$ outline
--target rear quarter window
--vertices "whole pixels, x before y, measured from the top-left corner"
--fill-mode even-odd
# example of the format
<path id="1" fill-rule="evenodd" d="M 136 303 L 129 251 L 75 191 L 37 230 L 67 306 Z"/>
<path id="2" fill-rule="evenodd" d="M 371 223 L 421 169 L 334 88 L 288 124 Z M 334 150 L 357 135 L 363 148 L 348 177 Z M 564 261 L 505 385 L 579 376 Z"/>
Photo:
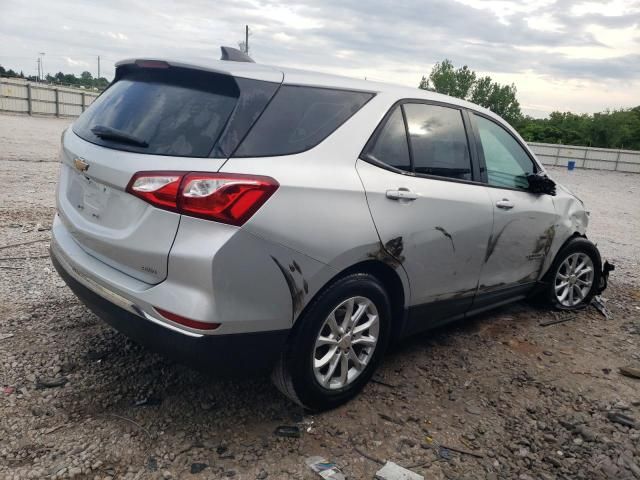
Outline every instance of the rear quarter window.
<path id="1" fill-rule="evenodd" d="M 281 87 L 233 156 L 242 157 L 277 156 L 303 152 L 316 146 L 353 115 L 373 97 L 373 93 L 338 90 L 312 87 L 290 86 Z"/>

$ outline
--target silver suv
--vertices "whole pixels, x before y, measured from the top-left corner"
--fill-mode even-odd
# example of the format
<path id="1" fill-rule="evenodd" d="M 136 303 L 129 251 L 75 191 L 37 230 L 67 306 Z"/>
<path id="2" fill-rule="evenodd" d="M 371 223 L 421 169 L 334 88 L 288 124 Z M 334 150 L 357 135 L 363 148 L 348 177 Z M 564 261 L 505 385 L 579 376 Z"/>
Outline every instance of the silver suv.
<path id="1" fill-rule="evenodd" d="M 310 409 L 332 408 L 355 395 L 368 382 L 389 344 L 412 334 L 536 294 L 558 309 L 575 309 L 585 306 L 607 283 L 597 248 L 584 237 L 589 217 L 580 200 L 552 181 L 513 128 L 491 112 L 468 102 L 426 91 L 252 63 L 237 52 L 226 52 L 229 59 L 204 66 L 161 60 L 129 60 L 118 63 L 113 83 L 63 135 L 51 256 L 56 269 L 79 298 L 101 318 L 136 341 L 209 372 L 269 369 L 277 386 L 288 397 Z"/>

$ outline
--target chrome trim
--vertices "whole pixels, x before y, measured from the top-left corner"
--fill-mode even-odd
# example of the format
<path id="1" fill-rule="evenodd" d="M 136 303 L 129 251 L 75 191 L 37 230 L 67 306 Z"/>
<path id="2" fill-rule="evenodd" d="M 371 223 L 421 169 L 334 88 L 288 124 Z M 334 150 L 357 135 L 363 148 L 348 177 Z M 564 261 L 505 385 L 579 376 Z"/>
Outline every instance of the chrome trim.
<path id="1" fill-rule="evenodd" d="M 53 237 L 50 246 L 51 244 L 51 253 L 61 265 L 72 277 L 91 291 L 117 306 L 141 318 L 178 333 L 192 337 L 197 338 L 203 337 L 203 334 L 184 329 L 152 316 L 126 298 L 99 284 L 82 272 L 76 268 L 68 257 L 62 250 Z"/>

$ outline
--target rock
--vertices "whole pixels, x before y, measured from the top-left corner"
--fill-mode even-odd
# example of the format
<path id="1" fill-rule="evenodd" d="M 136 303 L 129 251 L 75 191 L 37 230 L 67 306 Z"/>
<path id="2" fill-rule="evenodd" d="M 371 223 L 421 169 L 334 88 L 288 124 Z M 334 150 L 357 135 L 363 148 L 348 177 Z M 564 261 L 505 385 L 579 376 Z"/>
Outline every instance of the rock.
<path id="1" fill-rule="evenodd" d="M 584 440 L 589 442 L 593 442 L 597 439 L 597 435 L 594 431 L 583 425 L 578 425 L 580 426 L 576 427 L 575 432 L 581 435 Z"/>
<path id="2" fill-rule="evenodd" d="M 402 467 L 392 462 L 387 462 L 381 469 L 376 472 L 375 477 L 376 480 L 424 480 L 423 476 Z"/>
<path id="3" fill-rule="evenodd" d="M 612 422 L 625 426 L 632 428 L 636 428 L 636 422 L 633 418 L 618 412 L 609 412 L 606 417 Z"/>
<path id="4" fill-rule="evenodd" d="M 51 388 L 55 388 L 63 386 L 69 381 L 66 377 L 39 377 L 36 381 L 36 388 L 40 389 Z"/>
<path id="5" fill-rule="evenodd" d="M 282 425 L 284 426 L 279 426 L 275 429 L 274 434 L 279 437 L 297 438 L 301 438 L 301 429 L 297 426 L 292 426 Z"/>
<path id="6" fill-rule="evenodd" d="M 404 446 L 407 446 L 411 448 L 416 447 L 417 443 L 414 439 L 407 437 L 401 437 L 398 443 L 398 447 L 401 448 Z"/>
<path id="7" fill-rule="evenodd" d="M 197 474 L 201 472 L 207 468 L 209 466 L 205 463 L 192 463 L 190 469 L 190 473 L 193 474 Z"/>
<path id="8" fill-rule="evenodd" d="M 263 480 L 267 478 L 268 478 L 268 473 L 263 469 L 257 474 L 256 479 L 259 480 Z"/>
<path id="9" fill-rule="evenodd" d="M 466 404 L 465 406 L 465 410 L 469 413 L 473 415 L 482 415 L 482 410 L 477 406 L 473 404 Z"/>
<path id="10" fill-rule="evenodd" d="M 69 478 L 73 478 L 72 479 L 82 474 L 82 469 L 79 467 L 71 467 L 73 468 L 69 468 L 68 473 Z"/>
<path id="11" fill-rule="evenodd" d="M 633 378 L 640 379 L 640 366 L 630 365 L 627 366 L 619 367 L 619 371 L 622 375 Z"/>

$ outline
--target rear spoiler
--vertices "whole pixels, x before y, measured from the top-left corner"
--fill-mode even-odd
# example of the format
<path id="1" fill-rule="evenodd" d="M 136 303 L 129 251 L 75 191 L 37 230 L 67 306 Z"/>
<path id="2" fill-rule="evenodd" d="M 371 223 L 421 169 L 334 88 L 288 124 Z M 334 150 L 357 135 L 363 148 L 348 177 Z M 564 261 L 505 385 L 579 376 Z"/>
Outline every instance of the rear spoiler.
<path id="1" fill-rule="evenodd" d="M 189 63 L 178 60 L 155 58 L 131 58 L 120 61 L 115 64 L 116 70 L 114 81 L 118 79 L 122 67 L 132 67 L 144 65 L 163 64 L 170 68 L 172 67 L 209 72 L 237 77 L 270 82 L 282 83 L 284 77 L 283 72 L 276 68 L 258 64 L 250 60 L 238 60 L 237 54 L 242 56 L 251 59 L 239 50 L 228 47 L 221 47 L 221 49 L 225 49 L 230 56 L 228 61 L 212 60 L 206 64 Z M 233 50 L 237 50 L 236 54 L 230 53 Z"/>

